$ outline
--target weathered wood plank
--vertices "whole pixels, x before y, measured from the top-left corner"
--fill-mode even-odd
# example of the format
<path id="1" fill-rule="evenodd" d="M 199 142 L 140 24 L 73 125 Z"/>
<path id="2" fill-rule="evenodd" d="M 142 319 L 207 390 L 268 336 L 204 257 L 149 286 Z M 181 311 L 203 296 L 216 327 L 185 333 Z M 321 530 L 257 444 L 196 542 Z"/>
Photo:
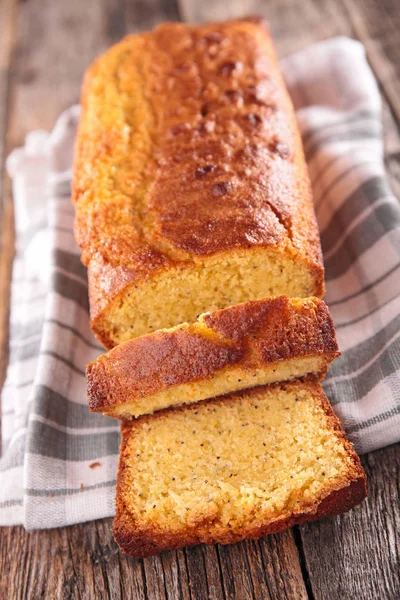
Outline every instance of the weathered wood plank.
<path id="1" fill-rule="evenodd" d="M 258 541 L 247 541 L 231 546 L 219 546 L 218 550 L 225 593 L 227 598 L 260 599 L 271 600 L 289 598 L 299 600 L 307 600 L 308 596 L 301 570 L 298 553 L 292 532 L 288 531 L 277 535 L 268 536 Z"/>
<path id="2" fill-rule="evenodd" d="M 166 21 L 175 21 L 179 20 L 178 8 L 175 0 L 148 0 L 144 2 L 138 1 L 124 0 L 124 20 L 126 31 L 132 33 L 150 29 L 154 27 L 161 22 Z"/>
<path id="3" fill-rule="evenodd" d="M 321 0 L 317 2 L 310 0 L 278 0 L 234 0 L 228 3 L 211 0 L 178 0 L 181 17 L 185 20 L 192 22 L 201 22 L 211 20 L 221 20 L 249 15 L 263 15 L 268 19 L 272 34 L 277 47 L 279 56 L 283 57 L 306 46 L 313 41 L 337 35 L 351 35 L 351 27 L 343 9 L 332 0 Z"/>
<path id="4" fill-rule="evenodd" d="M 80 90 L 83 73 L 92 60 L 120 37 L 121 31 L 115 18 L 115 3 L 111 0 L 84 0 L 70 0 L 66 2 L 50 0 L 32 0 L 25 3 L 19 3 L 19 13 L 16 44 L 16 51 L 12 74 L 12 91 L 13 99 L 9 116 L 9 133 L 12 145 L 21 144 L 27 132 L 38 128 L 50 130 L 62 110 L 79 101 Z"/>
<path id="5" fill-rule="evenodd" d="M 191 596 L 192 600 L 207 600 L 208 598 L 223 599 L 224 595 L 222 576 L 220 568 L 218 555 L 216 547 L 208 547 L 199 546 L 185 550 L 187 568 L 190 585 Z"/>
<path id="6" fill-rule="evenodd" d="M 33 600 L 88 598 L 116 599 L 127 598 L 134 600 L 146 598 L 146 589 L 142 561 L 134 561 L 120 554 L 112 537 L 111 530 L 111 519 L 54 530 L 27 533 L 20 527 L 2 529 L 3 535 L 0 550 L 2 573 L 0 580 L 0 597 L 12 600 Z"/>
<path id="7" fill-rule="evenodd" d="M 280 534 L 279 536 L 269 536 L 259 541 L 261 547 L 265 572 L 265 576 L 270 592 L 271 598 L 295 598 L 301 600 L 309 598 L 306 588 L 299 559 L 298 550 L 295 543 L 293 531 L 289 531 Z M 296 561 L 292 559 L 297 552 Z"/>
<path id="8" fill-rule="evenodd" d="M 210 0 L 203 0 L 199 2 L 195 0 L 178 0 L 180 15 L 182 20 L 187 22 L 196 23 L 207 21 L 216 21 L 225 20 L 253 12 L 253 11 L 246 10 L 248 5 L 252 3 L 247 0 L 232 0 L 225 2 Z"/>
<path id="9" fill-rule="evenodd" d="M 399 41 L 400 19 L 400 13 L 398 0 L 364 0 L 360 2 L 356 0 L 341 0 L 347 10 L 347 14 L 355 35 L 365 45 L 368 58 L 386 97 L 396 117 L 397 123 L 400 124 L 400 45 Z"/>
<path id="10" fill-rule="evenodd" d="M 185 553 L 183 549 L 176 552 L 165 552 L 161 557 L 165 586 L 168 591 L 168 597 L 175 598 L 180 598 L 183 600 L 190 600 L 191 598 L 188 573 L 186 562 Z"/>
<path id="11" fill-rule="evenodd" d="M 293 568 L 293 559 L 297 553 L 292 533 L 288 532 L 256 542 L 247 541 L 233 546 L 205 547 L 200 546 L 177 552 L 169 552 L 140 561 L 128 558 L 119 552 L 111 534 L 112 519 L 108 519 L 54 530 L 27 533 L 22 527 L 7 528 L 1 529 L 0 563 L 2 567 L 2 577 L 0 581 L 0 597 L 9 599 L 76 598 L 128 599 L 206 600 L 243 599 L 262 598 L 266 600 L 289 599 L 304 600 L 308 598 L 299 567 Z"/>
<path id="12" fill-rule="evenodd" d="M 315 600 L 368 600 L 373 599 L 397 600 L 400 596 L 400 444 L 370 454 L 363 459 L 363 464 L 367 474 L 369 498 L 360 507 L 345 515 L 332 519 L 328 519 L 301 527 L 301 534 L 304 546 L 304 551 Z"/>

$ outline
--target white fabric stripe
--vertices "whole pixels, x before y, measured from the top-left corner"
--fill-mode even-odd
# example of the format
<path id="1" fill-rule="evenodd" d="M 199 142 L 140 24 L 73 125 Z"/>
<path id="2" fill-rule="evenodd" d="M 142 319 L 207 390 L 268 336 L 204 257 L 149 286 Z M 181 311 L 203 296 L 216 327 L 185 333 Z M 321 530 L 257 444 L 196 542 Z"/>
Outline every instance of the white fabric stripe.
<path id="1" fill-rule="evenodd" d="M 62 426 L 49 419 L 44 418 L 40 415 L 30 413 L 30 421 L 36 421 L 50 426 L 54 429 L 69 434 L 86 436 L 92 434 L 94 429 L 90 428 L 77 428 Z M 107 427 L 105 426 L 101 427 L 100 425 L 96 430 L 103 432 L 119 431 L 119 425 L 111 425 Z"/>
<path id="2" fill-rule="evenodd" d="M 29 311 L 34 308 L 36 304 L 39 304 L 39 309 L 41 309 L 46 298 L 46 292 L 42 291 L 29 297 L 21 297 L 17 300 L 15 300 L 15 309 L 21 308 L 26 310 L 29 309 Z"/>
<path id="3" fill-rule="evenodd" d="M 396 415 L 387 420 L 377 423 L 365 428 L 361 433 L 356 433 L 349 436 L 352 441 L 359 447 L 359 453 L 361 454 L 374 451 L 382 447 L 382 440 L 384 440 L 384 445 L 387 446 L 399 442 L 400 415 Z"/>
<path id="4" fill-rule="evenodd" d="M 8 526 L 19 525 L 23 522 L 24 516 L 24 508 L 21 500 L 16 500 L 22 504 L 18 505 L 4 506 L 0 507 L 0 526 Z"/>
<path id="5" fill-rule="evenodd" d="M 356 113 L 352 115 L 345 117 L 340 113 L 338 114 L 333 112 L 326 116 L 323 127 L 318 123 L 315 128 L 311 126 L 302 129 L 303 139 L 303 144 L 306 151 L 310 146 L 317 145 L 322 148 L 326 138 L 333 134 L 339 137 L 344 134 L 348 133 L 349 130 L 354 131 L 356 138 L 357 131 L 375 131 L 379 126 L 377 119 L 380 118 L 375 114 L 360 116 Z"/>
<path id="6" fill-rule="evenodd" d="M 69 497 L 61 496 L 49 496 L 48 498 L 27 496 L 25 504 L 24 519 L 25 528 L 29 530 L 40 529 L 45 529 L 53 527 L 62 527 L 79 522 L 98 519 L 113 516 L 115 510 L 114 501 L 115 491 L 113 486 L 108 488 L 89 490 L 84 490 L 80 493 Z"/>
<path id="7" fill-rule="evenodd" d="M 64 396 L 69 400 L 77 404 L 83 405 L 87 405 L 86 390 L 86 381 L 84 376 L 76 373 L 72 373 L 70 369 L 62 362 L 52 357 L 48 357 L 45 365 L 38 369 L 36 381 L 38 385 L 42 385 L 51 388 L 56 392 Z"/>
<path id="8" fill-rule="evenodd" d="M 363 320 L 368 319 L 372 319 L 377 313 L 388 305 L 391 301 L 396 300 L 397 294 L 391 293 L 386 302 L 381 302 L 382 298 L 379 299 L 380 303 L 377 305 L 373 304 L 371 308 L 363 314 L 358 317 L 356 317 L 353 315 L 350 316 L 349 320 L 339 324 L 338 324 L 336 320 L 335 325 L 336 329 L 344 329 L 347 327 L 352 327 Z"/>
<path id="9" fill-rule="evenodd" d="M 17 348 L 30 343 L 31 342 L 41 338 L 42 334 L 40 331 L 39 333 L 35 334 L 32 335 L 22 339 L 12 339 L 10 342 L 10 347 Z"/>
<path id="10" fill-rule="evenodd" d="M 37 365 L 37 357 L 35 357 L 27 360 L 12 364 L 8 367 L 6 383 L 8 380 L 15 381 L 19 381 L 20 377 L 19 376 L 23 374 L 24 380 L 34 379 L 36 373 Z"/>
<path id="11" fill-rule="evenodd" d="M 0 504 L 4 503 L 8 500 L 22 498 L 23 492 L 22 467 L 20 466 L 18 467 L 10 468 L 7 472 L 7 477 L 2 482 L 3 486 L 0 486 Z M 14 496 L 10 495 L 11 489 Z M 0 510 L 1 515 L 2 510 Z"/>
<path id="12" fill-rule="evenodd" d="M 91 332 L 72 331 L 67 325 L 63 326 L 62 324 L 51 321 L 47 321 L 44 323 L 44 327 L 51 327 L 53 332 L 56 330 L 58 330 L 60 336 L 70 335 L 74 337 L 74 343 L 81 344 L 94 350 L 93 355 L 97 358 L 100 354 L 105 352 L 104 348 L 100 346 L 96 339 Z"/>
<path id="13" fill-rule="evenodd" d="M 118 455 L 113 455 L 111 459 L 109 455 L 99 456 L 94 462 L 93 460 L 76 462 L 72 461 L 65 461 L 58 459 L 45 457 L 34 454 L 29 454 L 29 459 L 32 469 L 38 471 L 42 470 L 47 474 L 42 489 L 48 489 L 49 491 L 70 489 L 80 489 L 81 485 L 86 487 L 100 484 L 103 482 L 115 479 Z"/>
<path id="14" fill-rule="evenodd" d="M 88 339 L 92 338 L 95 342 L 96 339 L 90 329 L 87 311 L 70 299 L 62 296 L 53 290 L 51 293 L 51 302 L 54 307 L 50 312 L 53 314 L 57 314 L 57 320 L 67 326 L 73 327 L 81 331 Z"/>
<path id="15" fill-rule="evenodd" d="M 305 154 L 311 165 L 315 158 L 315 154 L 322 154 L 328 152 L 332 153 L 345 151 L 350 143 L 354 145 L 361 145 L 365 138 L 366 133 L 370 134 L 369 142 L 380 135 L 380 131 L 376 128 L 376 122 L 374 128 L 373 121 L 370 119 L 363 122 L 356 121 L 350 124 L 337 122 L 335 130 L 333 128 L 326 132 L 322 132 L 304 144 Z"/>
<path id="16" fill-rule="evenodd" d="M 344 157 L 347 153 L 349 156 L 349 167 L 352 162 L 351 156 L 357 155 L 359 160 L 364 156 L 366 157 L 371 156 L 371 163 L 374 163 L 376 169 L 380 167 L 376 162 L 376 151 L 381 148 L 381 143 L 372 140 L 367 142 L 363 139 L 349 143 L 349 141 L 332 143 L 326 146 L 322 146 L 307 162 L 311 175 L 311 180 L 317 177 L 323 165 L 329 162 L 334 157 Z M 320 195 L 318 185 L 315 186 L 315 194 L 319 199 Z M 338 175 L 343 170 L 337 168 L 337 162 L 334 166 L 337 170 Z M 373 156 L 375 152 L 375 162 Z"/>
<path id="17" fill-rule="evenodd" d="M 43 286 L 42 282 L 35 279 L 26 281 L 22 280 L 18 280 L 18 282 L 11 282 L 11 294 L 17 295 L 21 298 L 25 298 L 26 296 L 33 297 L 38 296 L 44 293 Z M 13 305 L 14 310 L 15 312 L 15 305 Z"/>
<path id="18" fill-rule="evenodd" d="M 18 306 L 15 303 L 10 314 L 10 327 L 18 326 L 22 327 L 29 324 L 30 322 L 40 320 L 38 319 L 43 319 L 44 300 L 37 301 L 24 306 Z M 17 308 L 21 312 L 17 313 Z"/>
<path id="19" fill-rule="evenodd" d="M 54 335 L 55 331 L 53 323 L 45 323 L 43 330 L 43 339 L 42 350 L 55 353 L 61 357 L 64 357 L 69 360 L 78 368 L 84 371 L 87 362 L 91 362 L 97 358 L 103 351 L 96 347 L 92 347 L 77 337 L 69 330 L 63 329 L 61 335 Z M 56 330 L 61 331 L 58 326 Z"/>
<path id="20" fill-rule="evenodd" d="M 334 306 L 331 310 L 336 327 L 340 328 L 345 323 L 349 321 L 354 320 L 367 313 L 377 309 L 378 307 L 386 305 L 389 300 L 393 299 L 397 301 L 399 295 L 400 279 L 400 264 L 399 268 L 371 289 L 347 301 Z"/>
<path id="21" fill-rule="evenodd" d="M 20 427 L 22 428 L 18 428 L 13 434 L 10 439 L 9 447 L 13 444 L 17 443 L 17 442 L 22 436 L 26 434 L 27 430 L 27 428 L 25 427 Z"/>
<path id="22" fill-rule="evenodd" d="M 315 206 L 319 227 L 322 234 L 327 228 L 331 220 L 333 211 L 337 212 L 343 205 L 355 190 L 360 187 L 363 183 L 374 177 L 382 176 L 381 170 L 370 160 L 359 161 L 356 165 L 352 164 L 340 171 L 339 176 L 336 169 L 335 175 L 330 182 L 320 189 L 316 186 L 317 193 L 315 197 Z M 326 200 L 330 198 L 334 198 L 332 202 Z M 337 202 L 339 197 L 342 202 Z"/>

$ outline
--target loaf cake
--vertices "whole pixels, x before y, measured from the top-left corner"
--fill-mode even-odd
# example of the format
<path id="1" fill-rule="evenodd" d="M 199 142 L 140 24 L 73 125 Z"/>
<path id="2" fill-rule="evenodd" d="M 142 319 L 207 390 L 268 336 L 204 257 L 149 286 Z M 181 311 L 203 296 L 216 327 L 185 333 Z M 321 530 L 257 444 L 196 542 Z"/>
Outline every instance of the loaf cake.
<path id="1" fill-rule="evenodd" d="M 89 405 L 91 410 L 119 418 L 130 418 L 171 406 L 197 401 L 234 391 L 278 381 L 288 380 L 311 373 L 324 377 L 329 363 L 339 354 L 332 320 L 326 304 L 318 298 L 293 299 L 283 296 L 249 302 L 203 315 L 193 324 L 184 324 L 169 330 L 159 331 L 121 344 L 87 366 L 87 373 Z"/>
<path id="2" fill-rule="evenodd" d="M 222 23 L 191 26 L 183 23 L 165 23 L 151 32 L 129 36 L 96 60 L 86 74 L 82 96 L 82 113 L 76 147 L 73 188 L 73 197 L 76 207 L 75 233 L 88 271 L 92 330 L 107 348 L 137 336 L 185 322 L 194 322 L 198 314 L 259 298 L 284 294 L 293 297 L 323 296 L 324 290 L 322 259 L 307 170 L 293 108 L 280 73 L 271 38 L 262 20 L 246 19 Z"/>
<path id="3" fill-rule="evenodd" d="M 151 416 L 122 423 L 122 438 L 117 485 L 116 512 L 113 531 L 116 540 L 123 551 L 132 556 L 143 557 L 162 551 L 199 543 L 231 543 L 247 538 L 257 538 L 311 520 L 343 512 L 359 504 L 366 495 L 365 476 L 358 457 L 349 443 L 318 382 L 312 381 L 296 381 L 237 392 L 223 399 L 214 399 L 194 405 L 168 409 Z"/>

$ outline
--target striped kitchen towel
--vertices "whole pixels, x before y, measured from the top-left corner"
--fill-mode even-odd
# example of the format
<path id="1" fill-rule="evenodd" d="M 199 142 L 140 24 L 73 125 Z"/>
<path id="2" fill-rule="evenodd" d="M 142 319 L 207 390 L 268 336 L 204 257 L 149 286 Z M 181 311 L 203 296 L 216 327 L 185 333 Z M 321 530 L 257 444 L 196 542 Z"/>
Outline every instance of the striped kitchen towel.
<path id="1" fill-rule="evenodd" d="M 0 463 L 0 524 L 22 523 L 28 529 L 54 527 L 113 515 L 119 435 L 117 422 L 89 412 L 86 405 L 84 366 L 103 351 L 89 330 L 86 272 L 81 263 L 73 235 L 73 208 L 70 201 L 71 163 L 79 109 L 75 107 L 63 113 L 51 135 L 36 131 L 27 138 L 25 147 L 12 153 L 7 164 L 13 183 L 16 212 L 17 252 L 13 271 L 10 332 L 10 364 L 2 395 L 2 431 L 3 453 Z M 400 207 L 387 182 L 384 171 L 380 97 L 361 44 L 341 37 L 317 44 L 283 61 L 281 65 L 297 111 L 312 181 L 326 267 L 327 299 L 333 314 L 342 355 L 332 366 L 324 388 L 360 454 L 400 440 Z"/>

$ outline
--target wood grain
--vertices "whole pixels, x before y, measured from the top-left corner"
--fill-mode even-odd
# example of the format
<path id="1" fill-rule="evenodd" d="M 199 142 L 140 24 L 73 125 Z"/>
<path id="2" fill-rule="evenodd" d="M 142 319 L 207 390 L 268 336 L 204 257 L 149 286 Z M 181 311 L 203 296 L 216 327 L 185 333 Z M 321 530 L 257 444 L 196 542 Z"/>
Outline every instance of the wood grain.
<path id="1" fill-rule="evenodd" d="M 199 2 L 195 0 L 178 0 L 179 9 L 181 20 L 192 23 L 197 23 L 207 21 L 212 21 L 225 20 L 248 14 L 254 14 L 255 10 L 248 10 L 250 2 L 247 0 L 231 0 L 228 2 L 209 0 L 203 0 Z M 261 4 L 257 2 L 256 4 Z"/>
<path id="2" fill-rule="evenodd" d="M 0 5 L 0 390 L 4 382 L 8 360 L 8 337 L 9 293 L 14 252 L 14 235 L 13 206 L 10 189 L 10 184 L 5 172 L 5 159 L 9 149 L 7 137 L 8 125 L 8 112 L 10 100 L 10 81 L 12 59 L 15 46 L 15 36 L 17 13 L 17 0 L 4 0 Z M 0 432 L 0 446 L 1 444 L 1 430 Z"/>
<path id="3" fill-rule="evenodd" d="M 179 14 L 177 5 L 175 1 L 165 0 L 150 0 L 138 1 L 124 0 L 124 22 L 126 32 L 133 33 L 152 28 L 162 21 L 175 21 L 179 20 Z"/>
<path id="4" fill-rule="evenodd" d="M 382 115 L 384 136 L 385 152 L 385 163 L 391 186 L 396 197 L 400 200 L 400 130 L 398 126 L 391 107 L 384 97 L 382 97 L 383 107 Z"/>
<path id="5" fill-rule="evenodd" d="M 123 599 L 137 600 L 147 598 L 154 600 L 171 600 L 246 599 L 259 598 L 264 600 L 289 599 L 304 600 L 308 598 L 300 568 L 293 568 L 293 558 L 298 556 L 292 532 L 286 532 L 277 536 L 270 536 L 258 542 L 249 541 L 225 547 L 196 547 L 174 552 L 166 552 L 159 556 L 140 560 L 128 558 L 119 552 L 111 533 L 111 519 L 107 519 L 60 529 L 27 533 L 22 527 L 2 528 L 0 555 L 2 574 L 0 581 L 0 597 L 10 600 L 18 599 L 35 600 L 52 598 Z"/>
<path id="6" fill-rule="evenodd" d="M 6 136 L 8 121 L 10 78 L 11 72 L 10 67 L 15 44 L 15 35 L 17 11 L 17 0 L 4 0 L 0 5 L 0 200 L 2 196 L 3 171 L 6 152 Z"/>
<path id="7" fill-rule="evenodd" d="M 300 1 L 296 0 L 237 0 L 227 3 L 222 1 L 206 0 L 199 2 L 195 0 L 178 0 L 181 14 L 185 20 L 192 22 L 199 22 L 211 20 L 221 20 L 255 14 L 263 15 L 267 18 L 280 58 L 306 46 L 311 42 L 340 34 L 345 35 L 351 35 L 351 27 L 346 14 L 342 7 L 333 0 L 304 0 Z"/>
<path id="8" fill-rule="evenodd" d="M 349 513 L 334 519 L 328 519 L 301 527 L 301 536 L 303 541 L 305 558 L 315 600 L 367 600 L 371 599 L 396 600 L 400 599 L 400 444 L 370 454 L 362 461 L 367 474 L 369 499 L 358 508 Z"/>
<path id="9" fill-rule="evenodd" d="M 341 0 L 347 11 L 347 15 L 356 37 L 362 41 L 366 48 L 368 58 L 385 95 L 396 117 L 397 123 L 400 126 L 400 46 L 399 41 L 400 19 L 400 9 L 398 0 L 364 0 L 360 2 L 356 0 Z"/>
<path id="10" fill-rule="evenodd" d="M 337 600 L 397 600 L 400 596 L 398 573 L 400 548 L 399 495 L 400 445 L 371 454 L 363 460 L 369 476 L 369 501 L 359 509 L 344 516 L 309 525 L 255 542 L 249 541 L 227 547 L 196 547 L 142 560 L 129 559 L 119 552 L 112 538 L 109 519 L 49 531 L 25 532 L 22 527 L 0 528 L 0 598 L 14 599 L 69 598 L 200 600 L 206 599 Z M 220 19 L 260 12 L 268 17 L 280 56 L 284 56 L 317 40 L 339 34 L 358 36 L 366 45 L 372 66 L 376 70 L 384 95 L 386 158 L 394 190 L 400 191 L 399 83 L 400 47 L 397 0 L 320 0 L 230 0 L 179 0 L 178 4 L 167 0 L 32 0 L 22 3 L 15 0 L 0 0 L 0 164 L 12 146 L 21 142 L 28 131 L 36 127 L 50 129 L 62 109 L 78 100 L 82 72 L 96 55 L 127 32 L 151 27 L 160 21 L 181 18 L 191 21 Z M 0 264 L 0 343 L 7 344 L 8 287 L 13 245 L 12 222 L 9 182 L 5 179 L 2 225 L 2 254 Z"/>
<path id="11" fill-rule="evenodd" d="M 121 32 L 115 25 L 115 20 L 112 16 L 115 9 L 113 0 L 70 0 L 66 2 L 50 0 L 32 0 L 18 4 L 18 25 L 16 33 L 16 52 L 12 67 L 12 102 L 10 106 L 8 131 L 12 146 L 23 143 L 26 133 L 36 128 L 50 130 L 54 125 L 61 111 L 79 101 L 80 90 L 83 73 L 92 60 L 120 37 Z"/>

